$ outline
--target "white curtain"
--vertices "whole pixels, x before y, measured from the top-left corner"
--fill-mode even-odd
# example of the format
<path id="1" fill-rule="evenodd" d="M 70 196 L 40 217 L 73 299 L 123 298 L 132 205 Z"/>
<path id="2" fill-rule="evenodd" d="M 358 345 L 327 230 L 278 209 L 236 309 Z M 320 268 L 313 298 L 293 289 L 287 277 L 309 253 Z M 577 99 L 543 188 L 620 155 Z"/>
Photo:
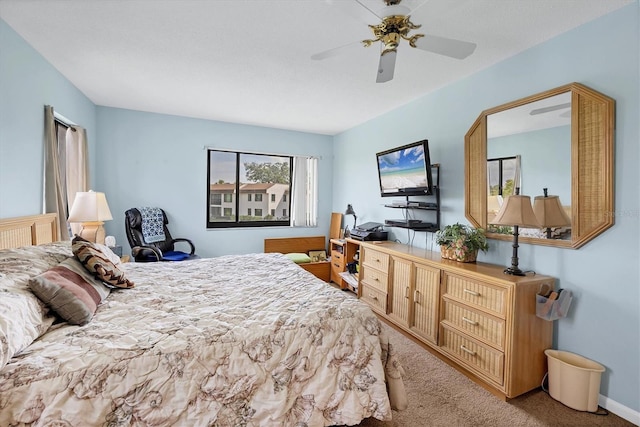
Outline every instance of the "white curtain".
<path id="1" fill-rule="evenodd" d="M 292 225 L 295 227 L 313 227 L 317 226 L 317 194 L 318 188 L 317 165 L 317 158 L 296 156 L 294 159 L 292 193 L 293 191 L 292 206 Z"/>
<path id="2" fill-rule="evenodd" d="M 69 210 L 73 203 L 77 192 L 84 192 L 89 191 L 88 158 L 86 135 L 86 130 L 78 126 L 68 127 L 66 133 L 65 149 L 66 165 L 66 191 Z M 71 223 L 72 235 L 78 234 L 81 230 L 83 224 L 77 223 Z"/>
<path id="3" fill-rule="evenodd" d="M 59 236 L 60 240 L 69 240 L 69 232 L 67 224 L 67 215 L 66 190 L 63 179 L 63 173 L 64 167 L 61 162 L 56 131 L 53 106 L 45 106 L 44 143 L 44 162 L 43 185 L 43 213 L 57 213 Z"/>

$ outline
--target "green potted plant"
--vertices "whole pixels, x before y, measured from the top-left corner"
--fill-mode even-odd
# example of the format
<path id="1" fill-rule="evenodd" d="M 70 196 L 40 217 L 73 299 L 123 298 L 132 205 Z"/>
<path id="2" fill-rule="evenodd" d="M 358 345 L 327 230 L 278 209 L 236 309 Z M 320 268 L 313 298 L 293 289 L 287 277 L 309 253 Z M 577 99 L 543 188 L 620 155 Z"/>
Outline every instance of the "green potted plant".
<path id="1" fill-rule="evenodd" d="M 441 245 L 441 257 L 454 260 L 461 262 L 476 262 L 478 250 L 486 251 L 488 248 L 487 240 L 483 229 L 475 228 L 458 223 L 446 226 L 441 230 L 436 233 L 436 244 Z"/>

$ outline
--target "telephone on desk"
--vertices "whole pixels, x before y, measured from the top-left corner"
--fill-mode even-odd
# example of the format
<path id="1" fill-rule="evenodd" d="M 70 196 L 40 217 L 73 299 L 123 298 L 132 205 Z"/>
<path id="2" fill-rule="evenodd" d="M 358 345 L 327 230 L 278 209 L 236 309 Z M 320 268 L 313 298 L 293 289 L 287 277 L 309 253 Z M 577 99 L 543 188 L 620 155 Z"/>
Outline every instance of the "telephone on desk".
<path id="1" fill-rule="evenodd" d="M 368 241 L 387 240 L 388 236 L 388 232 L 383 231 L 383 224 L 378 223 L 374 222 L 368 222 L 357 226 L 350 232 L 351 238 L 357 240 Z"/>

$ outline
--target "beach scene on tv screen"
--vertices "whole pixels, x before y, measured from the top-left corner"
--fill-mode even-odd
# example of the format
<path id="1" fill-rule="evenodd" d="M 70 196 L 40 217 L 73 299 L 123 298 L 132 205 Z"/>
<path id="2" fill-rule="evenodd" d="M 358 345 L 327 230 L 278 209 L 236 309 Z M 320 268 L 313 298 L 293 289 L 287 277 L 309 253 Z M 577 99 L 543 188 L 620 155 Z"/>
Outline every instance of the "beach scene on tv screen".
<path id="1" fill-rule="evenodd" d="M 425 170 L 425 166 L 424 149 L 422 145 L 413 147 L 386 154 L 378 158 L 380 175 L 381 186 L 383 192 L 390 192 L 405 188 L 428 187 Z"/>

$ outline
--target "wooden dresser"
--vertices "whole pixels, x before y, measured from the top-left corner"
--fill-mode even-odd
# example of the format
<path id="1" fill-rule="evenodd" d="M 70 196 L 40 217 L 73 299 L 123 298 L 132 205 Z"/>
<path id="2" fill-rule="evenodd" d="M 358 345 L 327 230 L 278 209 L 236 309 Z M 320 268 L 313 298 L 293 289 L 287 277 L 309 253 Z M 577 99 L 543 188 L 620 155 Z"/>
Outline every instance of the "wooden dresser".
<path id="1" fill-rule="evenodd" d="M 360 247 L 360 270 L 358 296 L 372 307 L 374 311 L 495 394 L 505 399 L 512 398 L 539 387 L 546 371 L 546 358 L 543 351 L 552 346 L 553 323 L 536 316 L 536 295 L 543 284 L 555 288 L 555 279 L 547 276 L 530 274 L 525 277 L 510 276 L 503 273 L 504 267 L 482 263 L 462 263 L 441 259 L 439 253 L 392 242 L 371 243 L 363 242 Z"/>

